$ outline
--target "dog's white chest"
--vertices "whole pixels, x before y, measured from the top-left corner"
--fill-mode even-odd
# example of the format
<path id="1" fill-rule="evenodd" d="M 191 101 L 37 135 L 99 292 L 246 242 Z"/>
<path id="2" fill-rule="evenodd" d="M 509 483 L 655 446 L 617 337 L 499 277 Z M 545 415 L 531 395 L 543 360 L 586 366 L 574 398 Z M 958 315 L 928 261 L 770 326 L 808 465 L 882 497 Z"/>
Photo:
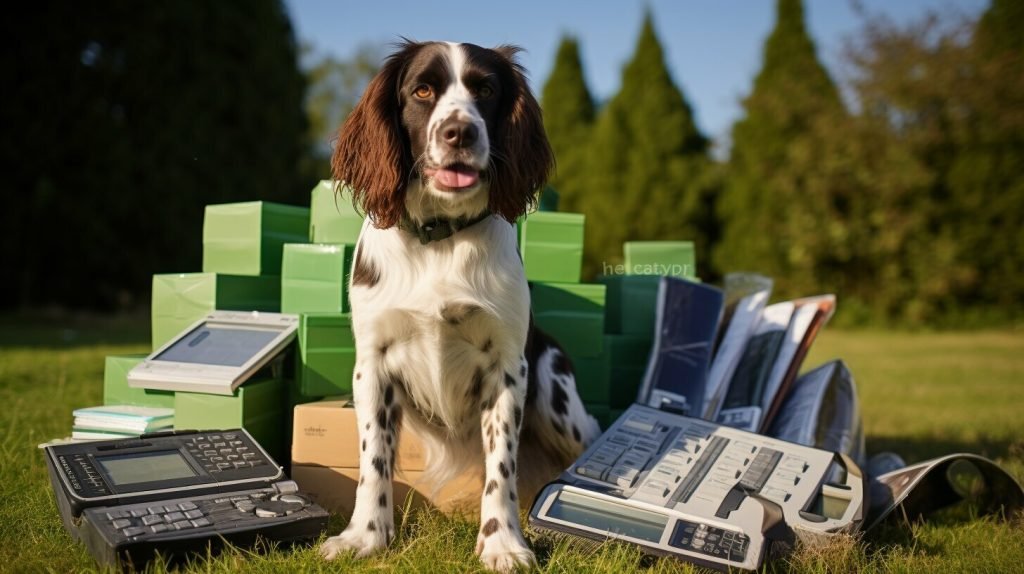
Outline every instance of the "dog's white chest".
<path id="1" fill-rule="evenodd" d="M 372 241 L 361 240 L 360 248 L 380 272 L 380 280 L 371 287 L 352 286 L 351 297 L 359 353 L 377 352 L 383 356 L 384 368 L 402 377 L 413 406 L 424 418 L 433 419 L 453 430 L 474 418 L 465 416 L 479 405 L 468 400 L 480 370 L 490 369 L 502 362 L 517 361 L 523 351 L 529 316 L 529 295 L 522 266 L 515 248 L 515 228 L 503 221 L 493 220 L 461 232 L 457 240 L 438 245 L 414 246 L 396 230 L 364 230 L 375 235 Z"/>

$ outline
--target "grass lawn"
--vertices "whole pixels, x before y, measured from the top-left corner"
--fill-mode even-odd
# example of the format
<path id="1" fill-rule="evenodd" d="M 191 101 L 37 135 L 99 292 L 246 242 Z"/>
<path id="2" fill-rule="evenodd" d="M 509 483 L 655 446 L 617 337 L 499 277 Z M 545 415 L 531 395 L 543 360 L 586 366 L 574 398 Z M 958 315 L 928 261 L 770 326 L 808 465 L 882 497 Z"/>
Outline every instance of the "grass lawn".
<path id="1" fill-rule="evenodd" d="M 860 388 L 869 451 L 894 450 L 911 462 L 951 452 L 975 452 L 998 460 L 1020 480 L 1024 479 L 1024 334 L 1001 332 L 926 334 L 826 331 L 807 360 L 808 367 L 839 356 L 849 364 Z M 105 355 L 148 351 L 146 327 L 96 319 L 73 327 L 34 324 L 27 328 L 11 319 L 0 321 L 0 490 L 0 571 L 78 572 L 96 569 L 91 557 L 64 532 L 54 502 L 38 443 L 69 433 L 72 408 L 101 403 L 103 359 Z M 964 511 L 944 513 L 927 524 L 889 530 L 864 541 L 844 540 L 823 550 L 800 552 L 766 566 L 771 572 L 1019 572 L 1024 570 L 1024 521 L 1019 517 L 1009 523 L 987 520 L 963 521 Z M 481 568 L 472 553 L 478 526 L 471 521 L 424 511 L 400 516 L 399 537 L 388 552 L 366 561 L 343 559 L 328 563 L 319 560 L 315 548 L 273 551 L 258 555 L 236 550 L 189 565 L 188 571 L 205 572 L 477 571 Z M 623 544 L 606 544 L 593 547 L 527 532 L 544 572 L 689 572 L 695 569 L 672 559 L 649 560 Z M 333 517 L 329 532 L 334 535 L 345 525 L 343 517 Z M 167 569 L 160 563 L 151 565 L 153 572 Z"/>

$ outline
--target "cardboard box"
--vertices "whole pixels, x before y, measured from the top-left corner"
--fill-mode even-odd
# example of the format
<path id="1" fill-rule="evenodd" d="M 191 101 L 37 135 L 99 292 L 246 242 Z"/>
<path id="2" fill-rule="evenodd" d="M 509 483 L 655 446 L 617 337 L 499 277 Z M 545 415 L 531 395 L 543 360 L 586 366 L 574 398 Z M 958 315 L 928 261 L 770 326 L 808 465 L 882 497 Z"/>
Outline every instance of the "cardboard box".
<path id="1" fill-rule="evenodd" d="M 152 299 L 152 349 L 158 349 L 179 333 L 214 310 L 237 310 L 280 311 L 280 277 L 268 276 L 239 276 L 210 273 L 186 273 L 182 274 L 159 274 L 153 276 Z"/>
<path id="2" fill-rule="evenodd" d="M 688 279 L 694 279 L 696 275 L 695 249 L 693 241 L 633 241 L 624 243 L 623 249 L 624 255 L 625 273 L 633 275 L 647 275 L 670 276 Z"/>
<path id="3" fill-rule="evenodd" d="M 348 282 L 354 248 L 352 244 L 302 244 L 284 244 L 281 277 L 281 312 L 286 313 L 340 313 L 349 311 L 347 294 Z"/>
<path id="4" fill-rule="evenodd" d="M 531 291 L 531 305 L 537 326 L 557 340 L 573 360 L 589 357 L 595 357 L 601 353 L 603 348 L 605 286 L 596 284 L 532 282 L 530 287 Z"/>
<path id="5" fill-rule="evenodd" d="M 220 429 L 244 427 L 265 450 L 278 462 L 286 461 L 289 428 L 288 421 L 290 410 L 289 399 L 285 380 L 268 378 L 247 381 L 230 396 L 183 392 L 175 392 L 175 429 Z"/>
<path id="6" fill-rule="evenodd" d="M 598 278 L 598 282 L 606 286 L 605 325 L 605 333 L 636 335 L 653 337 L 655 325 L 658 289 L 661 277 L 653 275 L 606 275 Z"/>
<path id="7" fill-rule="evenodd" d="M 308 208 L 258 201 L 250 202 L 210 205 L 206 206 L 203 229 L 203 271 L 228 274 L 253 276 L 264 275 L 281 276 L 282 249 L 284 244 L 306 242 L 309 234 L 310 212 Z"/>
<path id="8" fill-rule="evenodd" d="M 356 244 L 363 224 L 364 217 L 357 212 L 351 202 L 351 195 L 343 193 L 335 194 L 333 181 L 327 180 L 322 180 L 311 190 L 311 201 L 309 235 L 309 240 L 314 243 Z"/>
<path id="9" fill-rule="evenodd" d="M 336 512 L 350 515 L 355 497 L 355 488 L 359 475 L 360 444 L 355 410 L 348 399 L 332 399 L 298 405 L 294 408 L 292 440 L 292 479 L 298 483 L 302 491 L 315 495 L 318 503 Z M 482 467 L 468 470 L 441 489 L 436 496 L 431 496 L 434 485 L 424 475 L 425 461 L 422 442 L 404 426 L 399 435 L 399 448 L 396 456 L 395 501 L 403 501 L 410 491 L 414 491 L 414 503 L 428 503 L 446 511 L 478 507 L 482 489 Z"/>
<path id="10" fill-rule="evenodd" d="M 544 281 L 574 283 L 579 281 L 581 273 L 584 233 L 584 214 L 555 212 L 537 212 L 528 215 L 518 226 L 521 252 L 527 279 L 531 281 Z"/>
<path id="11" fill-rule="evenodd" d="M 159 407 L 174 408 L 174 392 L 130 387 L 127 381 L 127 375 L 130 370 L 145 359 L 147 355 L 123 355 L 107 356 L 105 359 L 103 405 L 130 405 L 150 407 Z"/>
<path id="12" fill-rule="evenodd" d="M 425 477 L 422 471 L 400 470 L 393 479 L 393 498 L 396 508 L 404 508 L 407 503 L 413 508 L 433 507 L 445 512 L 461 512 L 470 514 L 479 508 L 482 485 L 481 478 L 463 474 L 444 486 L 436 495 L 432 493 L 433 485 Z M 359 476 L 359 467 L 339 468 L 292 464 L 290 477 L 298 484 L 301 491 L 310 495 L 317 504 L 330 511 L 348 517 L 353 513 Z"/>
<path id="13" fill-rule="evenodd" d="M 355 363 L 355 344 L 349 315 L 340 313 L 305 313 L 300 315 L 300 322 L 297 335 L 298 352 L 296 356 L 296 368 L 295 381 L 299 394 L 305 397 L 320 397 L 350 394 Z"/>

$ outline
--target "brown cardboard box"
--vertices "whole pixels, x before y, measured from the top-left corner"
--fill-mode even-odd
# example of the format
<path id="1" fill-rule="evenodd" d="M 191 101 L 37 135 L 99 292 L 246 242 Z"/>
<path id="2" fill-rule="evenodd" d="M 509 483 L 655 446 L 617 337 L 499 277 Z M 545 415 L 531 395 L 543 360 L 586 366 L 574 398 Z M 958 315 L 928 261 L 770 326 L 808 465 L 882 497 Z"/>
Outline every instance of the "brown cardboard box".
<path id="1" fill-rule="evenodd" d="M 401 508 L 411 496 L 411 507 L 435 507 L 444 512 L 456 512 L 473 513 L 478 509 L 482 486 L 480 478 L 468 473 L 458 477 L 443 488 L 431 499 L 432 484 L 424 480 L 423 471 L 403 471 L 399 470 L 393 481 L 395 506 Z M 311 495 L 316 503 L 328 510 L 349 517 L 353 511 L 359 475 L 358 467 L 345 468 L 302 465 L 293 464 L 291 476 L 303 492 Z"/>
<path id="2" fill-rule="evenodd" d="M 355 410 L 349 399 L 327 399 L 295 406 L 293 424 L 292 464 L 341 468 L 359 468 L 359 452 L 358 427 Z M 423 471 L 425 466 L 422 444 L 412 432 L 404 432 L 404 427 L 400 432 L 399 449 L 395 460 L 398 468 L 411 471 Z"/>
<path id="3" fill-rule="evenodd" d="M 351 513 L 359 474 L 359 450 L 358 427 L 355 410 L 348 399 L 327 399 L 295 406 L 293 421 L 292 477 L 299 485 L 301 490 L 314 496 L 321 505 L 330 510 L 347 515 Z M 478 506 L 482 490 L 482 477 L 479 471 L 470 470 L 450 482 L 432 498 L 433 483 L 424 477 L 425 460 L 422 445 L 414 433 L 400 430 L 399 448 L 396 458 L 397 471 L 394 482 L 396 504 L 401 504 L 411 490 L 415 506 L 428 503 L 444 511 L 467 510 Z"/>

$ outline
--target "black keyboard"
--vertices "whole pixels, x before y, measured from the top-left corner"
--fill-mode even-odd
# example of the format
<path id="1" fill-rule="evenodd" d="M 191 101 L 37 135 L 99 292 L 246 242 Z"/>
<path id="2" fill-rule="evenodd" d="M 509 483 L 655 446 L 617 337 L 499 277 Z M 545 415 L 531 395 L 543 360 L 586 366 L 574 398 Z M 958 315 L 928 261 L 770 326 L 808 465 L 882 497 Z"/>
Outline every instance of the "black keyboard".
<path id="1" fill-rule="evenodd" d="M 240 546 L 251 546 L 258 539 L 286 543 L 315 539 L 326 529 L 328 513 L 299 492 L 294 481 L 281 481 L 267 488 L 224 493 L 110 507 L 88 508 L 82 514 L 82 526 L 78 533 L 99 562 L 111 566 L 131 564 L 139 568 L 158 551 L 165 556 L 181 556 L 193 552 L 205 553 L 208 546 L 215 549 L 225 541 Z"/>

